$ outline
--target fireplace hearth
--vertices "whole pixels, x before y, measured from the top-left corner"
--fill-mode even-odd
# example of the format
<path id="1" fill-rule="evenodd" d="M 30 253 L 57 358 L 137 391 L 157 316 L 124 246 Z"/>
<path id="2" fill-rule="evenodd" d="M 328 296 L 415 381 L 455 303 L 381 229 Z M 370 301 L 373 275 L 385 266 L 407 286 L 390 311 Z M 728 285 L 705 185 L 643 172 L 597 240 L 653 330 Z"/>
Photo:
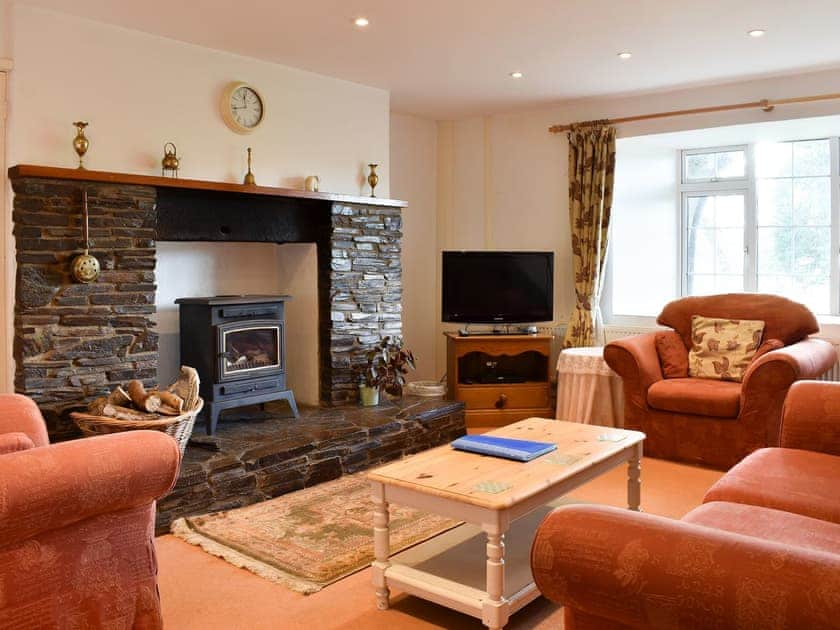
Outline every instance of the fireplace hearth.
<path id="1" fill-rule="evenodd" d="M 180 315 L 180 363 L 196 367 L 201 380 L 200 392 L 205 401 L 206 427 L 209 436 L 215 433 L 219 415 L 223 410 L 286 399 L 294 416 L 299 417 L 293 392 L 286 387 L 285 336 L 284 303 L 290 296 L 245 295 L 186 298 L 177 299 Z"/>
<path id="2" fill-rule="evenodd" d="M 319 397 L 325 406 L 356 402 L 359 393 L 352 369 L 384 337 L 402 333 L 401 211 L 404 201 L 224 183 L 27 165 L 18 165 L 8 171 L 14 192 L 13 216 L 17 270 L 14 330 L 15 389 L 35 399 L 46 419 L 51 439 L 60 440 L 79 436 L 68 414 L 131 379 L 141 379 L 147 387 L 156 386 L 160 344 L 154 317 L 157 300 L 156 253 L 158 241 L 201 242 L 315 243 L 317 249 L 318 343 Z M 273 355 L 273 330 L 252 334 L 228 334 L 220 372 L 227 380 L 215 384 L 228 400 L 248 392 L 237 391 L 247 376 L 263 382 L 285 380 L 275 362 L 285 357 Z M 87 285 L 76 284 L 69 275 L 70 263 L 82 250 L 80 222 L 83 188 L 89 197 L 91 252 L 102 262 L 100 281 Z"/>

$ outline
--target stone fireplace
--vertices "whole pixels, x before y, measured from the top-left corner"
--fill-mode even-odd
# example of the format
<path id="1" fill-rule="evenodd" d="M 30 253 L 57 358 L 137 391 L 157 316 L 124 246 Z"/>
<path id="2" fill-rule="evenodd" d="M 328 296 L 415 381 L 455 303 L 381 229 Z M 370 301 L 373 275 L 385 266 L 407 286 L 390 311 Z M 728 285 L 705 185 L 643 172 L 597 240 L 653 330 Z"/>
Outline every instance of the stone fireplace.
<path id="1" fill-rule="evenodd" d="M 328 406 L 357 400 L 352 364 L 383 336 L 401 334 L 401 212 L 404 202 L 274 188 L 20 165 L 9 172 L 14 192 L 13 214 L 17 264 L 14 353 L 16 390 L 33 398 L 41 407 L 54 440 L 77 434 L 66 414 L 95 397 L 136 377 L 151 385 L 156 384 L 160 342 L 153 321 L 156 299 L 156 242 L 161 241 L 312 243 L 317 244 L 320 400 Z M 103 272 L 98 282 L 88 285 L 74 283 L 69 274 L 70 261 L 81 252 L 81 189 L 87 189 L 92 253 L 100 259 Z"/>

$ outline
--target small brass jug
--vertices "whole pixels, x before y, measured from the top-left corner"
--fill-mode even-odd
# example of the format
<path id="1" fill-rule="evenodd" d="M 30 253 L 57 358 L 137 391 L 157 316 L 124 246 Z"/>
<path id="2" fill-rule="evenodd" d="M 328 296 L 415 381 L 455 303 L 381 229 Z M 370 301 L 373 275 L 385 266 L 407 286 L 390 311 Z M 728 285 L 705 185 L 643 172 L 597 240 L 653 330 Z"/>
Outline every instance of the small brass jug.
<path id="1" fill-rule="evenodd" d="M 166 176 L 168 170 L 171 173 L 173 177 L 177 178 L 179 169 L 180 159 L 177 155 L 177 147 L 171 142 L 167 142 L 164 146 L 164 156 L 162 160 L 162 176 Z"/>

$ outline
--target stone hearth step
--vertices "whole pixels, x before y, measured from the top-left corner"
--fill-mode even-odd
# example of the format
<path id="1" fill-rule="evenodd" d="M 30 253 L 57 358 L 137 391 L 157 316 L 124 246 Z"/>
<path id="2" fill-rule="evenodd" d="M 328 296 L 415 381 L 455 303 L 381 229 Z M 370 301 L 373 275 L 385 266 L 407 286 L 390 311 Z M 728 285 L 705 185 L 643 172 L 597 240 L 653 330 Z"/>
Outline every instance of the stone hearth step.
<path id="1" fill-rule="evenodd" d="M 301 407 L 299 419 L 292 418 L 285 403 L 269 403 L 265 408 L 251 407 L 228 411 L 223 414 L 214 437 L 209 438 L 198 433 L 186 450 L 179 478 L 172 492 L 158 502 L 156 534 L 166 533 L 172 521 L 180 517 L 235 508 L 275 497 L 449 442 L 466 433 L 463 402 L 407 396 L 399 400 L 386 401 L 377 407 Z"/>

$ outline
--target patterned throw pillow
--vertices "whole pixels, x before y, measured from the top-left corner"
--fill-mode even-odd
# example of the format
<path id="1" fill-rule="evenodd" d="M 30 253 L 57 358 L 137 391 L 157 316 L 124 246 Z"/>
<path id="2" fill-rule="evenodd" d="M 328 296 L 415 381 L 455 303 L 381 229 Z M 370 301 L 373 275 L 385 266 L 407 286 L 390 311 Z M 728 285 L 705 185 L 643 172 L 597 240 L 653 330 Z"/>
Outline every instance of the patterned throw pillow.
<path id="1" fill-rule="evenodd" d="M 765 323 L 758 320 L 735 320 L 705 317 L 700 315 L 692 315 L 692 348 L 689 353 L 689 373 L 690 377 L 708 378 L 741 382 L 745 372 L 761 344 Z"/>

